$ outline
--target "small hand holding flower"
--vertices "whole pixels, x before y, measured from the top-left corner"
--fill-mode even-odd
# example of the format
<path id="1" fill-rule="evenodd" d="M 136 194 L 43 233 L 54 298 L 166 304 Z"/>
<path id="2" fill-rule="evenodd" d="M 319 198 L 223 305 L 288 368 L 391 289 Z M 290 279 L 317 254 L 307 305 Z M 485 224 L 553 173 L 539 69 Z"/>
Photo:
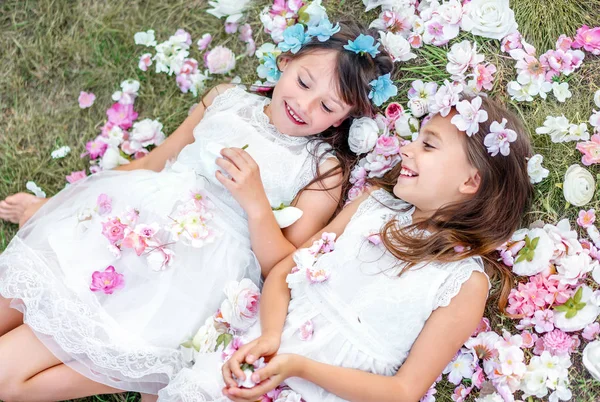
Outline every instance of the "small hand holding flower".
<path id="1" fill-rule="evenodd" d="M 239 379 L 246 379 L 241 367 L 243 363 L 253 364 L 262 357 L 271 357 L 278 351 L 280 344 L 280 337 L 263 335 L 251 342 L 240 347 L 224 364 L 222 368 L 223 378 L 228 388 L 237 388 L 237 383 L 233 376 Z"/>
<path id="2" fill-rule="evenodd" d="M 228 189 L 249 216 L 264 209 L 271 211 L 271 207 L 267 198 L 260 175 L 259 167 L 253 158 L 244 149 L 238 148 L 225 148 L 221 150 L 222 158 L 216 159 L 216 164 L 226 172 L 231 177 L 228 177 L 220 171 L 216 171 L 216 177 L 223 186 Z"/>

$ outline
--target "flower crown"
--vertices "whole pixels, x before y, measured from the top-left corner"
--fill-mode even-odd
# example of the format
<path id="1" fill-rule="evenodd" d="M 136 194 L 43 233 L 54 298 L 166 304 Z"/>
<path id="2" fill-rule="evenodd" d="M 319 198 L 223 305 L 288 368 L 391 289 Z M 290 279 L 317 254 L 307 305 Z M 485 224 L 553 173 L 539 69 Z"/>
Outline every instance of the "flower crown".
<path id="1" fill-rule="evenodd" d="M 278 45 L 279 50 L 283 52 L 289 51 L 295 55 L 301 48 L 301 47 L 311 41 L 314 36 L 321 42 L 325 42 L 332 36 L 341 30 L 338 22 L 334 26 L 328 19 L 324 18 L 317 25 L 309 26 L 306 32 L 303 24 L 298 23 L 285 29 L 283 33 L 283 40 Z M 371 91 L 368 96 L 373 102 L 378 107 L 397 94 L 398 90 L 391 79 L 391 74 L 387 73 L 370 82 Z M 353 41 L 349 40 L 347 45 L 344 45 L 344 49 L 364 56 L 369 55 L 374 58 L 380 52 L 378 49 L 381 44 L 369 35 L 359 34 L 357 38 Z"/>

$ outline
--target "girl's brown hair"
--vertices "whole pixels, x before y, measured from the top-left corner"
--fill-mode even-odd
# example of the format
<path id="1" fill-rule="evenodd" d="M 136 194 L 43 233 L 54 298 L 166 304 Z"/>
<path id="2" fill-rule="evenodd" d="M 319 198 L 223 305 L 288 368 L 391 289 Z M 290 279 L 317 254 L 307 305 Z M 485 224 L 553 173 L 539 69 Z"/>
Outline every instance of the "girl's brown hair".
<path id="1" fill-rule="evenodd" d="M 487 111 L 489 120 L 480 124 L 478 132 L 464 141 L 469 162 L 477 169 L 481 177 L 480 187 L 474 196 L 465 201 L 442 207 L 426 220 L 404 227 L 399 227 L 395 221 L 388 222 L 382 230 L 382 240 L 386 247 L 395 257 L 407 263 L 406 270 L 422 262 L 435 261 L 448 262 L 460 260 L 472 256 L 480 256 L 495 276 L 497 273 L 501 279 L 501 287 L 498 302 L 500 309 L 504 310 L 509 292 L 512 285 L 512 273 L 505 265 L 498 262 L 496 249 L 507 240 L 518 227 L 532 200 L 533 188 L 527 173 L 527 158 L 531 156 L 532 150 L 529 138 L 520 119 L 498 103 L 487 98 L 483 98 L 482 109 Z M 517 140 L 510 144 L 510 154 L 506 156 L 499 154 L 492 157 L 487 151 L 484 141 L 485 136 L 491 132 L 490 126 L 493 121 L 502 122 L 503 117 L 507 120 L 506 127 L 517 132 Z M 374 183 L 391 191 L 400 173 L 400 163 L 393 170 Z M 418 233 L 425 229 L 432 234 L 428 236 L 414 237 L 415 229 Z M 465 251 L 459 252 L 455 251 L 455 246 L 463 246 Z"/>
<path id="2" fill-rule="evenodd" d="M 348 142 L 349 129 L 355 117 L 374 116 L 377 110 L 368 96 L 371 89 L 369 83 L 382 75 L 393 72 L 393 61 L 387 52 L 380 46 L 380 53 L 374 57 L 367 55 L 360 55 L 343 48 L 350 40 L 354 41 L 360 34 L 371 35 L 377 40 L 377 31 L 373 29 L 367 29 L 358 23 L 351 21 L 340 21 L 340 31 L 324 42 L 320 42 L 315 36 L 295 54 L 288 52 L 281 54 L 278 59 L 283 57 L 293 60 L 318 51 L 329 50 L 337 51 L 337 68 L 335 72 L 337 80 L 337 89 L 340 96 L 346 104 L 352 106 L 349 117 L 338 127 L 331 127 L 316 137 L 314 141 L 323 142 L 329 144 L 335 152 L 339 165 L 318 175 L 306 187 L 342 172 L 342 179 L 335 187 L 342 186 L 342 192 L 336 213 L 344 206 L 344 198 L 351 186 L 349 178 L 352 167 L 358 160 L 357 155 L 350 150 Z M 316 171 L 327 154 L 316 155 Z M 325 188 L 320 190 L 329 190 L 332 188 Z"/>

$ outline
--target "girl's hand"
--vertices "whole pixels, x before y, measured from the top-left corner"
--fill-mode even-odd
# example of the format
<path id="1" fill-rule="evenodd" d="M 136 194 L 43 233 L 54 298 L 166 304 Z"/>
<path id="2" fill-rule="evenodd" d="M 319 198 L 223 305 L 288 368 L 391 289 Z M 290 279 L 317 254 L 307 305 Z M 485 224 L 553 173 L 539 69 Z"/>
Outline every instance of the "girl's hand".
<path id="1" fill-rule="evenodd" d="M 234 402 L 253 402 L 259 400 L 261 396 L 274 389 L 289 377 L 298 376 L 299 368 L 302 357 L 294 354 L 282 354 L 274 356 L 264 368 L 256 371 L 252 374 L 252 380 L 258 384 L 254 387 L 249 389 L 234 387 L 225 388 L 222 393 Z"/>
<path id="2" fill-rule="evenodd" d="M 257 360 L 263 357 L 267 358 L 272 356 L 278 351 L 280 344 L 280 338 L 275 336 L 261 336 L 255 340 L 239 348 L 222 367 L 223 378 L 227 387 L 237 387 L 237 383 L 233 376 L 240 379 L 245 379 L 245 376 L 240 367 L 243 363 L 253 364 Z"/>
<path id="3" fill-rule="evenodd" d="M 225 148 L 220 151 L 223 158 L 216 159 L 216 164 L 224 170 L 232 178 L 229 178 L 220 171 L 216 171 L 216 177 L 223 186 L 229 190 L 248 215 L 252 215 L 261 211 L 271 208 L 264 189 L 260 175 L 259 168 L 254 159 L 244 150 L 240 148 Z"/>

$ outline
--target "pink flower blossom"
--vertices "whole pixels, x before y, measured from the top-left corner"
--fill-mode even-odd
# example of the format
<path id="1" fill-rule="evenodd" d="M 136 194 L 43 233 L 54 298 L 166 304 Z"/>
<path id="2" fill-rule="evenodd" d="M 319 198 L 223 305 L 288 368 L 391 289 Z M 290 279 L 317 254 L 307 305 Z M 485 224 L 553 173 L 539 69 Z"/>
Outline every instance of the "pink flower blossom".
<path id="1" fill-rule="evenodd" d="M 114 103 L 111 108 L 107 110 L 108 121 L 113 124 L 118 126 L 123 129 L 127 129 L 131 127 L 133 123 L 133 121 L 137 119 L 138 113 L 134 111 L 132 103 L 126 105 L 119 103 Z"/>
<path id="2" fill-rule="evenodd" d="M 210 44 L 212 40 L 212 35 L 209 33 L 205 33 L 197 42 L 198 50 L 203 51 L 207 49 Z"/>
<path id="3" fill-rule="evenodd" d="M 479 130 L 479 123 L 487 121 L 488 115 L 486 111 L 481 109 L 482 101 L 481 97 L 478 96 L 470 101 L 466 100 L 460 101 L 456 106 L 457 114 L 452 117 L 451 121 L 460 131 L 464 131 L 469 136 L 476 134 Z"/>
<path id="4" fill-rule="evenodd" d="M 586 25 L 584 25 L 578 29 L 572 45 L 573 48 L 579 48 L 583 47 L 585 51 L 590 52 L 595 55 L 600 55 L 600 27 L 590 28 Z"/>
<path id="5" fill-rule="evenodd" d="M 308 267 L 306 271 L 307 279 L 308 279 L 310 283 L 320 283 L 324 282 L 328 280 L 330 276 L 330 271 L 324 267 L 320 268 L 312 267 Z"/>
<path id="6" fill-rule="evenodd" d="M 111 212 L 112 210 L 112 199 L 106 194 L 103 193 L 98 196 L 97 201 L 97 205 L 96 207 L 99 215 L 105 215 Z"/>
<path id="7" fill-rule="evenodd" d="M 232 34 L 236 32 L 237 32 L 239 23 L 235 22 L 225 22 L 225 32 L 228 34 Z"/>
<path id="8" fill-rule="evenodd" d="M 228 361 L 231 356 L 244 345 L 244 344 L 241 337 L 239 336 L 234 336 L 222 353 L 222 358 L 223 362 L 224 362 Z"/>
<path id="9" fill-rule="evenodd" d="M 490 133 L 485 136 L 484 140 L 484 144 L 491 156 L 495 156 L 499 153 L 504 156 L 510 155 L 510 143 L 515 142 L 517 138 L 517 134 L 513 129 L 506 128 L 507 121 L 504 117 L 501 123 L 494 121 L 490 126 Z M 452 120 L 454 123 L 455 116 Z"/>
<path id="10" fill-rule="evenodd" d="M 484 372 L 482 368 L 480 367 L 476 367 L 476 369 L 471 378 L 472 384 L 476 387 L 480 389 L 485 381 L 486 380 Z"/>
<path id="11" fill-rule="evenodd" d="M 554 314 L 552 310 L 548 309 L 546 310 L 539 310 L 535 311 L 532 321 L 535 325 L 535 332 L 542 333 L 552 331 L 554 328 Z"/>
<path id="12" fill-rule="evenodd" d="M 459 384 L 455 389 L 451 397 L 451 399 L 455 402 L 464 402 L 467 397 L 471 392 L 473 388 L 473 386 L 467 387 L 463 384 Z"/>
<path id="13" fill-rule="evenodd" d="M 331 232 L 323 232 L 321 238 L 323 240 L 323 244 L 321 248 L 321 252 L 324 253 L 328 253 L 334 250 L 335 243 L 336 233 Z"/>
<path id="14" fill-rule="evenodd" d="M 382 135 L 378 139 L 375 146 L 375 153 L 385 156 L 396 155 L 399 153 L 400 145 L 399 140 L 397 136 Z"/>
<path id="15" fill-rule="evenodd" d="M 521 346 L 523 348 L 530 348 L 534 346 L 538 338 L 538 335 L 529 331 L 530 330 L 526 330 L 522 331 L 521 335 L 523 342 Z"/>
<path id="16" fill-rule="evenodd" d="M 477 337 L 477 335 L 481 333 L 490 331 L 491 327 L 489 319 L 483 316 L 480 322 L 477 327 L 471 335 L 471 337 Z"/>
<path id="17" fill-rule="evenodd" d="M 234 69 L 236 64 L 235 55 L 231 50 L 225 47 L 221 46 L 217 46 L 212 50 L 205 55 L 205 62 L 208 69 L 211 74 L 225 74 L 229 72 Z"/>
<path id="18" fill-rule="evenodd" d="M 402 106 L 397 102 L 391 102 L 386 108 L 385 112 L 385 116 L 389 119 L 390 125 L 398 119 L 404 112 L 404 110 Z"/>
<path id="19" fill-rule="evenodd" d="M 298 335 L 301 340 L 303 341 L 307 341 L 311 340 L 314 332 L 314 328 L 313 324 L 311 320 L 309 320 L 300 326 Z"/>
<path id="20" fill-rule="evenodd" d="M 429 110 L 432 114 L 438 113 L 443 117 L 447 116 L 450 112 L 452 107 L 456 105 L 459 101 L 459 95 L 464 89 L 463 85 L 455 82 L 451 83 L 446 80 L 442 86 L 437 91 L 434 96 L 430 99 Z M 425 120 L 420 124 L 424 125 L 426 124 Z"/>
<path id="21" fill-rule="evenodd" d="M 90 286 L 90 290 L 94 291 L 101 291 L 106 294 L 112 294 L 116 290 L 123 288 L 124 284 L 124 277 L 121 273 L 116 272 L 114 266 L 108 266 L 103 272 L 99 271 L 94 271 L 92 275 L 92 281 Z"/>
<path id="22" fill-rule="evenodd" d="M 412 32 L 407 39 L 412 48 L 419 48 L 423 46 L 423 40 L 422 35 L 418 34 L 419 33 Z"/>
<path id="23" fill-rule="evenodd" d="M 570 355 L 574 341 L 574 340 L 571 336 L 559 329 L 555 329 L 552 331 L 547 333 L 542 337 L 537 340 L 535 347 L 533 351 L 536 355 L 541 355 L 543 351 L 547 351 L 554 356 L 561 356 Z"/>
<path id="24" fill-rule="evenodd" d="M 112 245 L 124 239 L 125 235 L 125 229 L 129 227 L 123 223 L 116 217 L 114 217 L 102 223 L 102 234 L 109 240 Z"/>
<path id="25" fill-rule="evenodd" d="M 595 339 L 600 333 L 600 323 L 598 322 L 594 322 L 590 324 L 589 324 L 583 329 L 582 334 L 581 334 L 583 338 L 589 341 L 591 341 Z"/>
<path id="26" fill-rule="evenodd" d="M 128 228 L 126 231 L 127 232 L 121 244 L 122 248 L 130 248 L 134 249 L 137 255 L 140 256 L 146 249 L 148 245 L 146 241 L 146 238 L 133 231 Z"/>
<path id="27" fill-rule="evenodd" d="M 526 316 L 529 317 L 533 316 L 536 310 L 543 308 L 546 304 L 545 298 L 549 292 L 539 283 L 530 281 L 526 283 L 519 283 L 516 289 L 512 289 L 509 296 L 507 311 L 509 314 Z"/>
<path id="28" fill-rule="evenodd" d="M 152 268 L 153 271 L 161 271 L 166 269 L 171 266 L 174 260 L 174 253 L 173 251 L 161 246 L 150 250 L 149 254 L 147 256 L 147 260 L 148 266 Z M 154 243 L 154 241 L 150 240 L 145 240 L 146 243 Z"/>
<path id="29" fill-rule="evenodd" d="M 523 47 L 521 34 L 518 31 L 508 35 L 502 39 L 501 46 L 501 50 L 508 53 L 511 50 L 518 49 L 522 49 Z"/>
<path id="30" fill-rule="evenodd" d="M 495 74 L 497 70 L 496 66 L 493 64 L 489 64 L 487 65 L 479 64 L 474 67 L 474 72 L 475 86 L 479 92 L 483 89 L 491 90 L 493 86 L 494 80 L 493 74 Z"/>
<path id="31" fill-rule="evenodd" d="M 564 34 L 561 34 L 558 39 L 556 43 L 556 49 L 566 51 L 570 49 L 573 42 L 573 39 L 569 37 Z"/>
<path id="32" fill-rule="evenodd" d="M 148 53 L 144 53 L 146 54 L 141 55 L 138 65 L 139 69 L 143 71 L 147 71 L 148 69 L 152 64 L 152 54 Z"/>
<path id="33" fill-rule="evenodd" d="M 361 195 L 364 192 L 365 188 L 364 186 L 354 185 L 348 192 L 348 200 L 351 201 L 355 199 Z"/>
<path id="34" fill-rule="evenodd" d="M 71 174 L 66 176 L 66 179 L 68 183 L 72 184 L 78 181 L 83 179 L 87 176 L 85 168 L 84 170 L 71 172 Z"/>
<path id="35" fill-rule="evenodd" d="M 96 159 L 102 157 L 106 151 L 108 147 L 107 143 L 101 140 L 102 136 L 98 136 L 95 140 L 87 142 L 85 147 L 87 152 L 82 154 L 81 156 L 89 155 L 91 159 Z"/>
<path id="36" fill-rule="evenodd" d="M 192 42 L 191 34 L 190 34 L 186 31 L 185 30 L 180 28 L 179 30 L 178 28 L 174 35 L 182 38 L 184 43 L 188 46 L 190 46 Z"/>
<path id="37" fill-rule="evenodd" d="M 595 209 L 591 209 L 587 211 L 583 210 L 580 211 L 578 216 L 577 223 L 580 227 L 585 228 L 586 228 L 594 224 L 595 220 Z"/>
<path id="38" fill-rule="evenodd" d="M 381 239 L 381 235 L 378 233 L 372 233 L 367 236 L 367 240 L 374 245 L 378 245 L 381 244 L 382 240 Z"/>
<path id="39" fill-rule="evenodd" d="M 251 40 L 252 38 L 252 30 L 251 26 L 247 23 L 239 27 L 239 39 L 243 42 L 247 42 Z"/>
<path id="40" fill-rule="evenodd" d="M 578 142 L 575 148 L 583 154 L 582 163 L 587 166 L 600 163 L 600 134 L 595 134 L 591 136 L 591 141 L 586 141 Z"/>
<path id="41" fill-rule="evenodd" d="M 516 67 L 518 74 L 518 82 L 528 83 L 537 79 L 545 79 L 546 69 L 542 63 L 535 57 L 535 48 L 526 46 L 525 49 L 516 49 L 509 52 L 512 58 L 517 61 L 515 68 Z"/>
<path id="42" fill-rule="evenodd" d="M 82 91 L 81 91 L 78 99 L 79 105 L 80 108 L 85 109 L 83 108 L 88 108 L 92 106 L 96 98 L 96 97 L 93 93 L 89 93 Z"/>

